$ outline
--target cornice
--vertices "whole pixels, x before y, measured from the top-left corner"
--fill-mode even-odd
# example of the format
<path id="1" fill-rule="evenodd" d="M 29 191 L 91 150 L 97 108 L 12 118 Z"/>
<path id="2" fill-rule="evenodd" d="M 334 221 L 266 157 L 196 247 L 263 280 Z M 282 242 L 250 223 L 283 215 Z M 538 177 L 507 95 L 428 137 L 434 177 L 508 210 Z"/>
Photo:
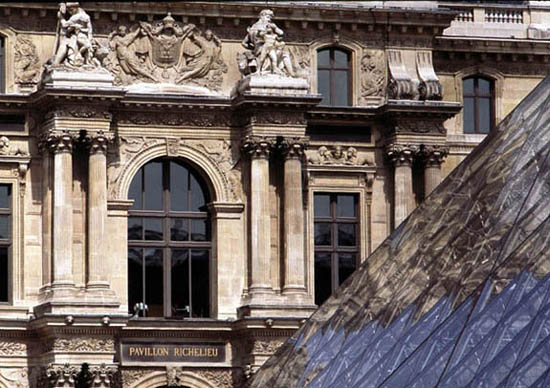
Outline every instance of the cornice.
<path id="1" fill-rule="evenodd" d="M 507 38 L 498 38 L 467 36 L 437 36 L 434 40 L 434 51 L 478 52 L 489 53 L 508 53 L 518 55 L 522 54 L 529 55 L 550 55 L 550 40 L 542 40 Z"/>

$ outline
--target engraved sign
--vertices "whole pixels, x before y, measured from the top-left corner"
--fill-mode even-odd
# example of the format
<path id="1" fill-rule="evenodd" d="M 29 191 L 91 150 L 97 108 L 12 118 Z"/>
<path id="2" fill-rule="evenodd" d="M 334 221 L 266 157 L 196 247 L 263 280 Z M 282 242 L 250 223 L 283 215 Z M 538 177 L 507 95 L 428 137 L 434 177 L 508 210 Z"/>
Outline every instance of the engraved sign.
<path id="1" fill-rule="evenodd" d="M 146 363 L 157 362 L 161 363 L 170 362 L 225 362 L 225 345 L 222 343 L 163 343 L 129 342 L 121 344 L 121 350 L 122 362 L 148 362 Z"/>

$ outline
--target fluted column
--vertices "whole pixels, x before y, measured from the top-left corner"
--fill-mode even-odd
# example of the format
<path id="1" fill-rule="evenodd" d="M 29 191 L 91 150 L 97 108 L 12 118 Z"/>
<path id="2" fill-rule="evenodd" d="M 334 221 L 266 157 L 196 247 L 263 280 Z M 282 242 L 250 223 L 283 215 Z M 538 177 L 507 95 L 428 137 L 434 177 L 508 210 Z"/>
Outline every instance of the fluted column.
<path id="1" fill-rule="evenodd" d="M 53 272 L 52 288 L 57 288 L 74 287 L 72 264 L 73 216 L 72 199 L 73 171 L 72 160 L 72 150 L 74 138 L 73 135 L 67 132 L 51 133 L 48 137 L 48 142 L 50 150 L 53 154 L 54 173 L 53 186 L 53 252 L 52 256 Z"/>
<path id="2" fill-rule="evenodd" d="M 415 207 L 415 203 L 413 189 L 412 168 L 412 164 L 416 148 L 412 146 L 391 145 L 387 150 L 388 157 L 394 165 L 394 223 L 395 227 L 405 220 Z"/>
<path id="3" fill-rule="evenodd" d="M 272 145 L 271 141 L 265 139 L 251 138 L 246 138 L 243 144 L 243 150 L 250 155 L 250 232 L 249 236 L 251 260 L 250 265 L 251 281 L 249 289 L 250 294 L 268 293 L 272 293 L 270 263 L 270 256 L 271 250 L 270 243 L 271 233 L 270 222 L 269 189 L 269 158 Z"/>
<path id="4" fill-rule="evenodd" d="M 304 155 L 305 143 L 297 139 L 285 140 L 282 144 L 282 151 L 284 158 L 284 279 L 283 294 L 306 294 L 306 289 L 305 285 L 304 226 L 303 193 L 302 182 L 302 162 Z"/>
<path id="5" fill-rule="evenodd" d="M 88 205 L 88 278 L 87 287 L 95 289 L 105 289 L 109 288 L 108 282 L 103 264 L 106 258 L 105 251 L 106 242 L 105 235 L 107 215 L 107 163 L 106 156 L 108 139 L 102 131 L 96 133 L 88 136 L 86 139 L 89 146 Z"/>
<path id="6" fill-rule="evenodd" d="M 425 166 L 424 164 L 424 182 L 425 198 L 432 192 L 434 188 L 440 184 L 441 180 L 441 165 L 444 159 L 448 153 L 448 149 L 444 147 L 438 146 L 429 146 L 424 149 Z"/>

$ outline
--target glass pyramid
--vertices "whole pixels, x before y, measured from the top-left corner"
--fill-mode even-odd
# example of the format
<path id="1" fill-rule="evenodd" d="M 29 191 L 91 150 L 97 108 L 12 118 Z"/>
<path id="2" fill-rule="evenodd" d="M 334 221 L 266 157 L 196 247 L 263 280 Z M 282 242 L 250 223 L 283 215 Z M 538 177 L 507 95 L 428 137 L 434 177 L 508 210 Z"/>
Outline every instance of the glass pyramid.
<path id="1" fill-rule="evenodd" d="M 550 78 L 547 78 L 496 128 L 394 232 L 341 287 L 261 368 L 250 383 L 250 387 L 392 387 L 550 387 Z"/>

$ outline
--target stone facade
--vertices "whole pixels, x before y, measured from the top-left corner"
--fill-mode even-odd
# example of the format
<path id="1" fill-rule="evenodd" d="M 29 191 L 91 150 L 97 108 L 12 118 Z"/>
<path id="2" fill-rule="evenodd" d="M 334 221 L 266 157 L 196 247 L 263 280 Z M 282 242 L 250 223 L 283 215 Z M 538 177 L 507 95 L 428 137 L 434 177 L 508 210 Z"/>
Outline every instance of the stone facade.
<path id="1" fill-rule="evenodd" d="M 462 133 L 462 79 L 478 73 L 494 81 L 496 122 L 500 121 L 546 75 L 550 54 L 545 23 L 550 14 L 545 7 L 514 8 L 514 14 L 505 7 L 419 1 L 413 9 L 381 7 L 368 9 L 362 4 L 274 4 L 269 12 L 254 4 L 175 2 L 167 9 L 165 3 L 120 3 L 59 4 L 55 3 L 0 3 L 0 33 L 4 38 L 5 92 L 0 98 L 0 185 L 10 186 L 9 251 L 6 301 L 0 301 L 0 387 L 158 387 L 165 386 L 214 387 L 244 387 L 247 380 L 315 310 L 315 193 L 348 194 L 357 199 L 357 264 L 364 261 L 380 244 L 486 135 Z M 147 163 L 158 159 L 187 162 L 204 179 L 209 199 L 206 210 L 211 224 L 209 253 L 208 318 L 140 318 L 129 304 L 128 256 L 129 194 L 134 177 Z M 318 51 L 333 47 L 348 53 L 348 106 L 321 104 Z M 498 15 L 520 15 L 522 19 L 498 19 Z M 166 361 L 154 361 L 166 353 L 173 357 Z"/>

